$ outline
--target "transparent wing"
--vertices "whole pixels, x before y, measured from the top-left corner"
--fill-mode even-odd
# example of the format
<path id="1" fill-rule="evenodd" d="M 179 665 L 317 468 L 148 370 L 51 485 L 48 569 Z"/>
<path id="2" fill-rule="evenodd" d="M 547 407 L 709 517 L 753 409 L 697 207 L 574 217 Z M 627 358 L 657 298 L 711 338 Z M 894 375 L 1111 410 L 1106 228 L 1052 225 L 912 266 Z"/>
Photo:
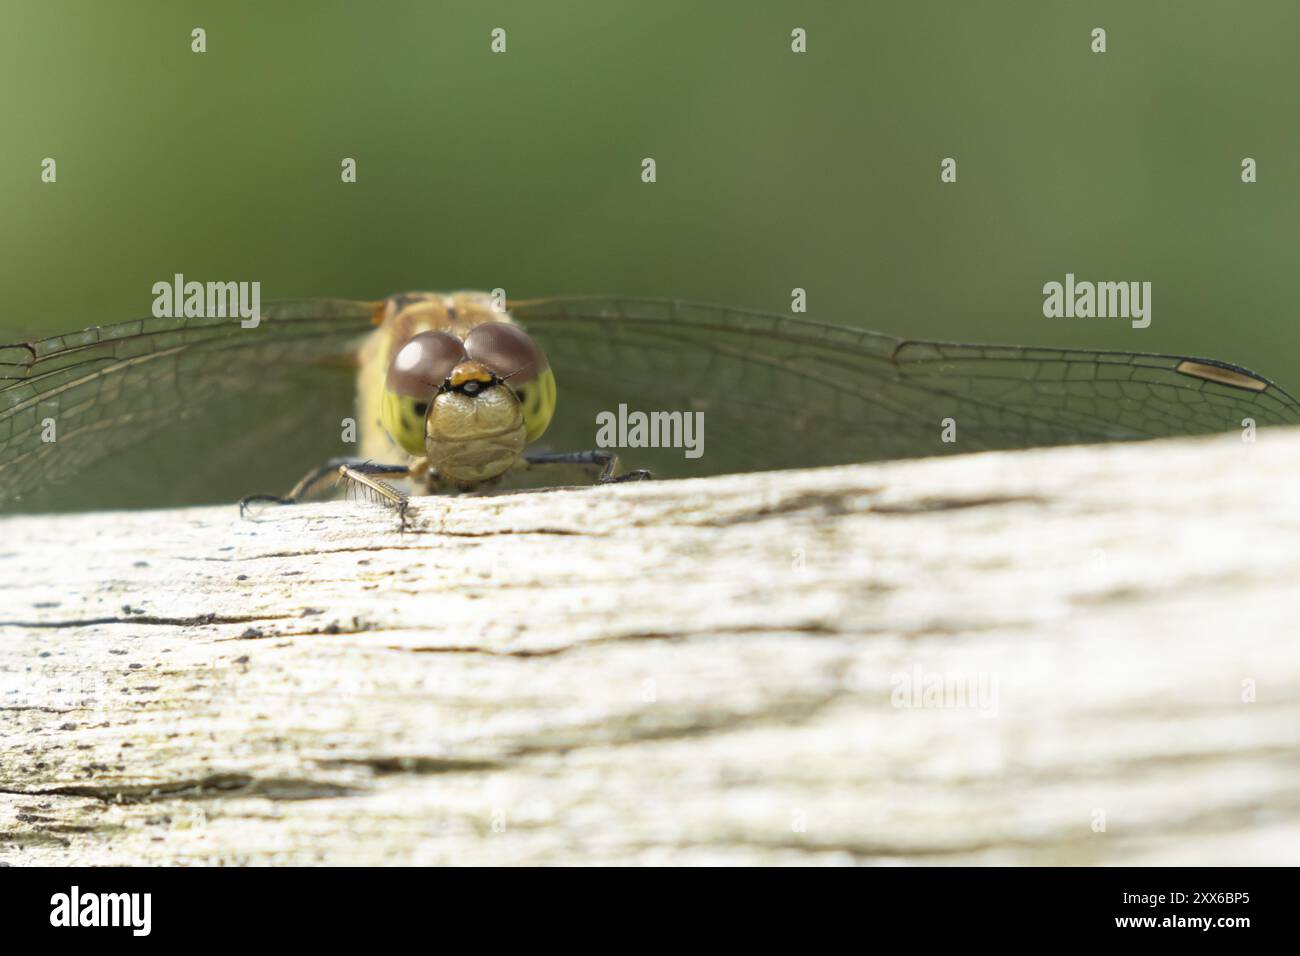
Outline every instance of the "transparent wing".
<path id="1" fill-rule="evenodd" d="M 619 452 L 626 467 L 648 467 L 667 477 L 739 470 L 798 467 L 1044 445 L 1142 439 L 1238 429 L 1248 417 L 1259 427 L 1300 423 L 1300 404 L 1278 386 L 1244 369 L 1222 362 L 1174 355 L 970 345 L 907 340 L 768 314 L 665 300 L 566 298 L 513 303 L 511 310 L 548 353 L 559 383 L 559 410 L 544 440 L 556 448 L 593 446 L 600 412 L 697 410 L 704 413 L 703 455 L 692 460 L 680 449 L 627 449 Z M 943 441 L 947 419 L 955 426 L 955 442 Z"/>
<path id="2" fill-rule="evenodd" d="M 369 329 L 374 303 L 319 299 L 266 303 L 258 327 L 245 329 L 233 318 L 143 319 L 0 348 L 0 507 L 8 510 L 143 506 L 233 500 L 246 492 L 288 488 L 307 468 L 342 449 L 340 421 L 353 409 L 354 374 L 339 361 Z"/>
<path id="3" fill-rule="evenodd" d="M 560 407 L 544 442 L 555 450 L 574 451 L 596 446 L 598 412 L 704 412 L 703 455 L 693 459 L 681 448 L 621 449 L 626 467 L 649 467 L 665 477 L 754 469 L 799 467 L 999 448 L 1146 438 L 1239 428 L 1246 417 L 1260 426 L 1300 423 L 1300 404 L 1275 384 L 1228 363 L 1170 355 L 982 346 L 914 341 L 772 315 L 662 300 L 579 298 L 513 303 L 513 312 L 545 348 L 560 381 Z M 0 508 L 94 508 L 230 501 L 248 492 L 286 489 L 310 467 L 344 450 L 340 423 L 354 412 L 353 369 L 339 362 L 369 330 L 374 303 L 323 299 L 269 303 L 256 330 L 229 319 L 141 320 L 0 348 Z M 954 422 L 956 442 L 942 441 L 947 418 Z"/>

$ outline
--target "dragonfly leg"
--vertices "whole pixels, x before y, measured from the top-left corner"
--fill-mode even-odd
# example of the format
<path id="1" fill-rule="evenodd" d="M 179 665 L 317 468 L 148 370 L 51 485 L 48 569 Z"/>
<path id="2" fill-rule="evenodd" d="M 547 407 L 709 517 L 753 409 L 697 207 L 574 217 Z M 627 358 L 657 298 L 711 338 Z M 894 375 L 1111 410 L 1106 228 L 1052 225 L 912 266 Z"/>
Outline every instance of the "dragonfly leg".
<path id="1" fill-rule="evenodd" d="M 536 453 L 525 455 L 525 461 L 531 467 L 554 465 L 579 465 L 589 470 L 597 484 L 616 483 L 649 479 L 653 477 L 649 470 L 637 469 L 621 475 L 616 474 L 619 462 L 617 455 L 611 452 L 599 449 L 579 452 L 557 453 Z"/>
<path id="2" fill-rule="evenodd" d="M 334 457 L 308 472 L 287 495 L 261 494 L 253 494 L 242 497 L 239 502 L 241 518 L 245 517 L 248 506 L 254 503 L 269 503 L 284 505 L 297 503 L 314 491 L 327 476 L 337 475 L 339 467 L 345 464 L 361 463 L 361 459 L 346 457 Z"/>
<path id="3" fill-rule="evenodd" d="M 406 520 L 407 497 L 387 483 L 386 479 L 418 478 L 429 471 L 427 461 L 411 465 L 387 465 L 351 457 L 336 457 L 313 469 L 304 476 L 287 495 L 255 494 L 242 497 L 239 503 L 241 518 L 246 516 L 250 504 L 257 503 L 271 503 L 279 505 L 295 504 L 311 496 L 328 477 L 334 476 L 335 480 L 346 479 L 391 504 L 397 509 L 404 529 Z"/>
<path id="4" fill-rule="evenodd" d="M 385 480 L 402 479 L 416 477 L 428 470 L 427 462 L 420 468 L 403 465 L 385 465 L 372 462 L 341 464 L 336 470 L 339 476 L 366 490 L 376 498 L 392 506 L 397 512 L 401 530 L 406 530 L 409 499 L 407 495 L 397 490 Z"/>

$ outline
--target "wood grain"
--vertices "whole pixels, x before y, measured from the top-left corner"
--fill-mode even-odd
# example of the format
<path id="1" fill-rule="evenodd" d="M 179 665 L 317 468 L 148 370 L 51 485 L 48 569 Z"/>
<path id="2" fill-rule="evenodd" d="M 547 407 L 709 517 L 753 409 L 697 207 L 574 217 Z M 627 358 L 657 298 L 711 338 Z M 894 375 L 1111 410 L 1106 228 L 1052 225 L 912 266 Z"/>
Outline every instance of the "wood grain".
<path id="1" fill-rule="evenodd" d="M 231 507 L 0 520 L 0 862 L 15 864 L 403 863 L 986 863 L 1089 864 L 1296 863 L 1300 857 L 1300 494 L 1300 434 L 1276 430 L 1250 445 L 1233 436 L 483 497 L 418 499 L 408 533 L 377 504 L 340 502 L 276 509 L 244 522 Z"/>

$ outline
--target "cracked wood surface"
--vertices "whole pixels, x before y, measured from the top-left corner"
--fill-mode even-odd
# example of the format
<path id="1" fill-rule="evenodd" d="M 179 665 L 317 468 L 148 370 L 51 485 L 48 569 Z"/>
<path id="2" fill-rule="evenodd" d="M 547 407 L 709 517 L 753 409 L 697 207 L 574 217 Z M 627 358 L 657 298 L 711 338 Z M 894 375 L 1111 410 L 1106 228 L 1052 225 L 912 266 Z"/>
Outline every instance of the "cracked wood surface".
<path id="1" fill-rule="evenodd" d="M 489 497 L 418 499 L 408 534 L 375 504 L 338 502 L 279 509 L 242 523 L 233 507 L 0 519 L 0 862 L 11 864 L 264 863 L 1296 863 L 1300 858 L 1300 662 L 1296 602 L 1300 565 L 1300 434 L 1277 431 L 1248 446 L 1235 437 L 1006 454 Z M 903 694 L 934 676 L 975 681 L 970 699 Z"/>

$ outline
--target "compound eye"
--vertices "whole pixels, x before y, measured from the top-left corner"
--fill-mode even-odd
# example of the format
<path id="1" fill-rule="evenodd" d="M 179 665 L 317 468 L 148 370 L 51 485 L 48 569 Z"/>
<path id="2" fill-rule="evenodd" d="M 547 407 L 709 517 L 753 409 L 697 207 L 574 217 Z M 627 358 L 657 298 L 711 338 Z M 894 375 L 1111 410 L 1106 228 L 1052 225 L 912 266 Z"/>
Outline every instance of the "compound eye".
<path id="1" fill-rule="evenodd" d="M 387 374 L 386 389 L 394 395 L 416 397 L 428 400 L 445 382 L 454 367 L 467 357 L 463 343 L 454 336 L 444 332 L 423 332 L 414 336 L 404 344 L 394 357 Z"/>
<path id="2" fill-rule="evenodd" d="M 516 388 L 537 378 L 549 365 L 541 348 L 518 326 L 502 322 L 487 322 L 474 327 L 465 338 L 465 349 L 471 359 L 480 362 L 495 373 L 501 380 Z"/>
<path id="3" fill-rule="evenodd" d="M 387 374 L 381 405 L 381 421 L 394 441 L 410 454 L 417 457 L 425 454 L 426 417 L 434 398 L 456 365 L 466 358 L 463 344 L 454 336 L 441 332 L 423 332 L 414 336 L 400 348 L 391 363 Z"/>

